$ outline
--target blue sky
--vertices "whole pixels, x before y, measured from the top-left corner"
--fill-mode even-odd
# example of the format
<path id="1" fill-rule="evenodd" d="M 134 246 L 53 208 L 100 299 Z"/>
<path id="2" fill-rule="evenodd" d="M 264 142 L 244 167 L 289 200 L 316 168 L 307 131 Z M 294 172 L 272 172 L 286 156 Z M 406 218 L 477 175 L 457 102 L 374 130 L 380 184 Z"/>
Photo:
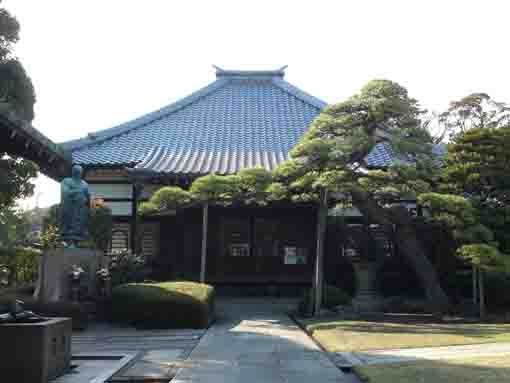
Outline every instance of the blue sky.
<path id="1" fill-rule="evenodd" d="M 449 101 L 475 91 L 484 91 L 501 101 L 510 101 L 510 78 L 508 74 L 508 18 L 510 3 L 499 0 L 470 1 L 442 0 L 421 1 L 264 1 L 166 1 L 162 0 L 140 1 L 66 1 L 4 0 L 2 4 L 18 17 L 22 27 L 21 40 L 16 51 L 32 77 L 38 96 L 34 125 L 53 140 L 62 141 L 121 123 L 174 101 L 214 80 L 213 64 L 229 69 L 271 69 L 289 65 L 286 79 L 310 93 L 329 102 L 341 101 L 355 92 L 366 82 L 375 78 L 387 78 L 401 83 L 427 108 L 438 111 L 446 108 Z M 37 181 L 40 206 L 46 206 L 59 200 L 58 184 L 41 177 Z M 35 206 L 35 196 L 22 204 L 27 207 Z"/>

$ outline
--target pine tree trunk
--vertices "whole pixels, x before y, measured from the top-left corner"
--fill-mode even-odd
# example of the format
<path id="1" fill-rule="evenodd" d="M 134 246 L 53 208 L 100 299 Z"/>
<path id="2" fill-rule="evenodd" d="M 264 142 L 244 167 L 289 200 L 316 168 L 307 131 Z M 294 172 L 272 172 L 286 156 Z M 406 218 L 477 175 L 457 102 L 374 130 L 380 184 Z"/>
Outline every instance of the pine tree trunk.
<path id="1" fill-rule="evenodd" d="M 416 232 L 409 214 L 398 209 L 389 209 L 381 207 L 364 192 L 359 190 L 355 190 L 351 192 L 353 203 L 360 211 L 365 216 L 372 222 L 382 225 L 382 227 L 389 227 L 393 224 L 397 225 L 397 229 L 394 236 L 399 248 L 399 253 L 404 256 L 415 271 L 420 280 L 428 299 L 435 309 L 439 311 L 446 309 L 449 304 L 449 299 L 441 287 L 437 274 L 432 264 L 429 260 L 423 247 L 417 237 Z"/>
<path id="2" fill-rule="evenodd" d="M 475 266 L 473 264 L 472 269 L 472 275 L 473 299 L 473 305 L 477 305 L 478 301 L 477 296 L 478 298 L 477 279 L 477 270 Z"/>
<path id="3" fill-rule="evenodd" d="M 324 247 L 327 219 L 328 208 L 327 203 L 327 190 L 321 190 L 319 206 L 317 216 L 317 250 L 315 267 L 314 288 L 315 295 L 314 298 L 314 315 L 319 315 L 322 301 L 323 287 L 323 271 Z"/>

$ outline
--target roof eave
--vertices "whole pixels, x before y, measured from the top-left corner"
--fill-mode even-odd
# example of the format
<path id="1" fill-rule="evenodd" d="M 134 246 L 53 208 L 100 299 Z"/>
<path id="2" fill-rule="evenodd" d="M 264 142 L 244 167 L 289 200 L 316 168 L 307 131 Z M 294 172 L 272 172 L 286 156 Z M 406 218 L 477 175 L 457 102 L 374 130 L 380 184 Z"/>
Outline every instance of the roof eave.
<path id="1" fill-rule="evenodd" d="M 55 180 L 60 180 L 69 173 L 72 163 L 72 157 L 70 153 L 57 144 L 52 141 L 30 124 L 17 116 L 7 103 L 0 103 L 0 127 L 2 135 L 0 150 L 5 151 L 9 154 L 25 158 L 39 165 L 40 171 L 44 174 Z"/>

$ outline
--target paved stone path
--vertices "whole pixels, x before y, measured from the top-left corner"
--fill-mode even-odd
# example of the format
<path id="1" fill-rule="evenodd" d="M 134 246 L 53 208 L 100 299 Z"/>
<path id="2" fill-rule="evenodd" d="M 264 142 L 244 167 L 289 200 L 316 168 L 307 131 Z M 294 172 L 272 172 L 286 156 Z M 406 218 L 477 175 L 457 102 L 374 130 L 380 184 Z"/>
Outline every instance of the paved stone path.
<path id="1" fill-rule="evenodd" d="M 289 307 L 280 301 L 269 303 L 267 299 L 258 301 L 219 302 L 218 307 L 218 321 L 211 327 L 191 353 L 189 358 L 177 373 L 171 383 L 212 383 L 291 382 L 295 383 L 304 382 L 324 383 L 335 382 L 359 382 L 355 376 L 342 373 L 315 344 L 285 313 Z"/>
<path id="2" fill-rule="evenodd" d="M 197 343 L 207 330 L 139 330 L 129 327 L 124 327 L 114 326 L 107 324 L 95 324 L 83 332 L 74 332 L 72 338 L 72 350 L 73 354 L 78 353 L 82 354 L 87 353 L 113 351 L 128 351 L 160 350 L 167 349 L 184 349 L 191 350 Z"/>
<path id="3" fill-rule="evenodd" d="M 72 344 L 73 364 L 77 366 L 74 370 L 58 379 L 55 383 L 103 383 L 113 375 L 109 382 L 141 382 L 146 381 L 168 383 L 178 369 L 207 330 L 144 330 L 138 331 L 132 327 L 112 325 L 104 323 L 100 324 L 95 323 L 85 331 L 73 333 Z M 120 359 L 111 359 L 112 355 Z"/>
<path id="4" fill-rule="evenodd" d="M 338 366 L 344 367 L 360 365 L 395 363 L 422 360 L 433 360 L 463 358 L 476 357 L 495 356 L 508 354 L 510 359 L 510 343 L 491 343 L 487 344 L 467 345 L 454 346 L 432 347 L 385 350 L 376 350 L 357 352 L 341 352 L 335 353 L 335 361 Z"/>

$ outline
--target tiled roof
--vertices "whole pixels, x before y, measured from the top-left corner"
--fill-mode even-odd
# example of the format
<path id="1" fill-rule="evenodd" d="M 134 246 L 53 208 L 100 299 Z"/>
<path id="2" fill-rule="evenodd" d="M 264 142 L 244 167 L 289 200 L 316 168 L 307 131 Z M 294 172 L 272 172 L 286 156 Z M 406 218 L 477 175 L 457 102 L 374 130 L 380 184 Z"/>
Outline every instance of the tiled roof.
<path id="1" fill-rule="evenodd" d="M 326 103 L 302 91 L 284 80 L 284 68 L 273 71 L 229 71 L 217 68 L 216 80 L 195 93 L 159 110 L 113 128 L 93 133 L 84 138 L 61 144 L 72 152 L 74 162 L 86 166 L 123 166 L 134 167 L 136 172 L 157 173 L 180 175 L 198 175 L 214 172 L 220 174 L 232 174 L 243 168 L 259 166 L 271 170 L 288 158 L 288 153 L 296 144 Z M 367 158 L 370 167 L 388 166 L 396 159 L 388 145 L 379 144 Z"/>
<path id="2" fill-rule="evenodd" d="M 376 145 L 374 148 L 365 159 L 366 163 L 369 168 L 385 168 L 398 163 L 413 163 L 412 159 L 404 157 L 395 153 L 390 144 L 386 142 L 384 142 Z M 432 149 L 432 153 L 437 156 L 438 160 L 445 155 L 447 150 L 446 145 L 442 144 L 436 144 Z"/>
<path id="3" fill-rule="evenodd" d="M 159 147 L 151 150 L 145 159 L 140 163 L 136 165 L 135 169 L 140 175 L 144 172 L 162 174 L 166 173 L 177 174 L 204 174 L 208 173 L 225 174 L 233 174 L 243 168 L 262 167 L 270 171 L 276 168 L 282 162 L 289 159 L 288 154 L 283 151 L 253 151 L 249 150 L 241 151 L 213 151 L 203 150 L 199 151 L 185 150 L 174 152 L 166 148 Z"/>
<path id="4" fill-rule="evenodd" d="M 185 174 L 202 174 L 214 171 L 220 173 L 233 173 L 244 167 L 261 166 L 271 169 L 288 157 L 288 152 L 298 141 L 312 121 L 326 104 L 291 85 L 283 79 L 284 71 L 226 71 L 218 68 L 216 81 L 195 93 L 173 104 L 135 120 L 111 129 L 95 133 L 86 138 L 69 142 L 64 145 L 72 150 L 74 162 L 84 165 L 107 166 L 127 166 L 156 164 L 155 169 L 166 173 Z"/>

